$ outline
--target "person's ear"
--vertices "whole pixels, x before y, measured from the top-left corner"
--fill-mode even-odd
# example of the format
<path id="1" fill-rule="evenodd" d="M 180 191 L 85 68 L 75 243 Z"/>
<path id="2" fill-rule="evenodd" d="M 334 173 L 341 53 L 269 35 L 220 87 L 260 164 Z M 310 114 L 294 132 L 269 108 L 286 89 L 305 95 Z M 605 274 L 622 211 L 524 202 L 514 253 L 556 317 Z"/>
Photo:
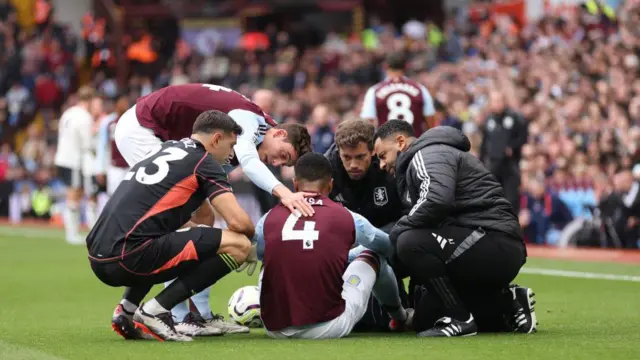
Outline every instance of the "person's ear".
<path id="1" fill-rule="evenodd" d="M 299 184 L 296 178 L 293 178 L 293 182 L 294 192 L 299 192 Z"/>
<path id="2" fill-rule="evenodd" d="M 213 146 L 217 146 L 220 142 L 222 139 L 222 134 L 218 132 L 217 132 L 212 135 L 211 143 Z"/>
<path id="3" fill-rule="evenodd" d="M 331 178 L 328 183 L 327 188 L 327 192 L 330 194 L 333 188 L 334 180 L 335 179 Z"/>
<path id="4" fill-rule="evenodd" d="M 400 135 L 400 134 L 396 136 L 396 142 L 398 146 L 399 151 L 400 150 L 404 149 L 406 141 L 406 139 L 404 135 Z"/>
<path id="5" fill-rule="evenodd" d="M 276 129 L 278 130 L 274 133 L 274 137 L 282 137 L 286 138 L 288 134 L 286 130 L 282 129 Z"/>

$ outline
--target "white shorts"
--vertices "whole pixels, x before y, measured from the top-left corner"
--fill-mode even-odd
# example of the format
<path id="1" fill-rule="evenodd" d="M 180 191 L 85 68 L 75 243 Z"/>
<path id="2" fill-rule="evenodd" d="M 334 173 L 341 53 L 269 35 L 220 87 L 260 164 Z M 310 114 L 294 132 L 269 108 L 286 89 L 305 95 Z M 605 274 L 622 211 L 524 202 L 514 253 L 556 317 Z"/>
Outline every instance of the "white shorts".
<path id="1" fill-rule="evenodd" d="M 107 170 L 106 183 L 106 187 L 107 193 L 110 197 L 113 194 L 118 186 L 123 180 L 129 169 L 128 168 L 124 168 L 112 166 L 109 166 Z"/>
<path id="2" fill-rule="evenodd" d="M 123 157 L 130 167 L 134 165 L 141 160 L 150 152 L 159 148 L 162 143 L 160 139 L 156 137 L 152 130 L 144 127 L 139 124 L 136 115 L 136 107 L 135 105 L 122 115 L 116 125 L 114 136 L 117 147 Z"/>
<path id="3" fill-rule="evenodd" d="M 343 288 L 342 297 L 345 301 L 345 310 L 341 315 L 330 321 L 313 325 L 301 327 L 291 327 L 278 331 L 266 331 L 267 335 L 274 338 L 329 339 L 341 338 L 350 334 L 356 324 L 364 315 L 367 309 L 368 302 L 376 279 L 376 274 L 372 267 L 368 264 L 362 261 L 354 261 L 347 268 L 343 276 Z"/>

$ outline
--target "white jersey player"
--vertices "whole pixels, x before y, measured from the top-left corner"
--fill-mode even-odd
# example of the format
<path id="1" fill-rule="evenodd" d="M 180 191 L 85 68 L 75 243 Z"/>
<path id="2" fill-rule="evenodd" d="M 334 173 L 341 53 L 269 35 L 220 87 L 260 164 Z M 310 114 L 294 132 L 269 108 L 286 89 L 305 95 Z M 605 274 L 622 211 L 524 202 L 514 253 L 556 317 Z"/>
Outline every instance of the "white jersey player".
<path id="1" fill-rule="evenodd" d="M 79 237 L 80 215 L 79 211 L 84 189 L 89 192 L 92 187 L 91 173 L 86 173 L 87 165 L 92 163 L 93 129 L 94 117 L 95 113 L 92 102 L 96 97 L 94 90 L 83 86 L 78 92 L 79 102 L 63 113 L 59 121 L 58 145 L 54 162 L 57 168 L 58 175 L 68 188 L 64 213 L 65 234 L 67 242 L 74 244 L 84 244 L 84 239 Z"/>

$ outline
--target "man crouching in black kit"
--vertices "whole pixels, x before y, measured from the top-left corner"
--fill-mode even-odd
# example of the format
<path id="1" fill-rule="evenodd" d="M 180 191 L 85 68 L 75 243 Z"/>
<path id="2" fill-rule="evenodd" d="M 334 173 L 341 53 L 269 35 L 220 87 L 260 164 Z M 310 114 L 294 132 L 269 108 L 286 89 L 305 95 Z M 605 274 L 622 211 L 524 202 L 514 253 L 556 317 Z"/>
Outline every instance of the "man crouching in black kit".
<path id="1" fill-rule="evenodd" d="M 413 281 L 424 286 L 426 292 L 417 304 L 413 325 L 419 337 L 468 336 L 481 332 L 515 331 L 525 333 L 535 332 L 537 325 L 534 309 L 534 295 L 531 289 L 510 284 L 526 261 L 526 252 L 518 220 L 500 185 L 479 160 L 469 153 L 470 141 L 459 130 L 448 127 L 437 127 L 429 130 L 416 140 L 411 126 L 403 121 L 392 120 L 381 126 L 377 131 L 374 150 L 380 160 L 380 166 L 396 174 L 400 196 L 412 203 L 412 209 L 396 223 L 390 234 L 391 241 L 395 244 L 398 259 L 408 270 Z"/>
<path id="2" fill-rule="evenodd" d="M 346 208 L 362 215 L 376 227 L 388 233 L 403 214 L 403 206 L 399 198 L 395 182 L 395 178 L 380 168 L 378 160 L 373 154 L 374 126 L 367 121 L 359 120 L 347 120 L 338 125 L 335 136 L 335 142 L 325 155 L 329 160 L 333 169 L 334 186 L 330 195 L 331 200 L 342 203 Z M 380 306 L 375 298 L 371 297 L 366 314 L 356 326 L 355 331 L 383 331 L 396 330 L 388 328 L 391 320 L 388 313 Z M 398 280 L 399 292 L 404 306 L 409 306 L 408 299 L 402 280 Z"/>

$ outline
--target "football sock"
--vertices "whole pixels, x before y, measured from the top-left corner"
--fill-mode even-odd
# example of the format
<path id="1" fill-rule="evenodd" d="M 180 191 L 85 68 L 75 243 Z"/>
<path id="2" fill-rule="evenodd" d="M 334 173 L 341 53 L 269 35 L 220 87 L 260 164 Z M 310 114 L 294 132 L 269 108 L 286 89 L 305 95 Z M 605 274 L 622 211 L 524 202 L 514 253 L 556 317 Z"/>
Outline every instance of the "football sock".
<path id="1" fill-rule="evenodd" d="M 156 297 L 159 303 L 165 308 L 172 309 L 180 303 L 186 301 L 189 297 L 202 291 L 212 285 L 231 271 L 237 269 L 239 265 L 232 257 L 226 254 L 219 254 L 214 257 L 202 262 L 190 273 L 175 280 Z"/>
<path id="2" fill-rule="evenodd" d="M 66 240 L 71 243 L 76 243 L 79 236 L 80 217 L 79 208 L 79 204 L 75 202 L 67 202 L 63 214 L 63 218 L 65 230 Z"/>
<path id="3" fill-rule="evenodd" d="M 143 310 L 148 314 L 153 315 L 157 315 L 168 312 L 168 310 L 164 307 L 154 298 L 149 301 L 143 305 Z"/>
<path id="4" fill-rule="evenodd" d="M 179 303 L 171 309 L 172 314 L 174 318 L 174 320 L 179 322 L 183 320 L 190 310 L 186 301 Z M 164 283 L 165 287 L 166 288 L 170 286 L 175 280 L 174 280 L 169 281 Z"/>
<path id="5" fill-rule="evenodd" d="M 191 301 L 197 310 L 205 319 L 212 317 L 211 313 L 212 313 L 209 303 L 210 294 L 211 288 L 207 287 L 202 291 L 195 295 L 191 297 Z"/>
<path id="6" fill-rule="evenodd" d="M 95 223 L 97 220 L 97 206 L 96 202 L 92 201 L 88 201 L 86 206 L 85 213 L 88 228 L 92 228 Z"/>
<path id="7" fill-rule="evenodd" d="M 127 314 L 132 314 L 137 310 L 137 306 L 134 304 L 125 299 L 122 299 L 120 303 Z"/>
<path id="8" fill-rule="evenodd" d="M 407 316 L 405 309 L 401 306 L 401 300 L 399 294 L 398 284 L 394 273 L 392 269 L 385 260 L 381 264 L 380 270 L 372 292 L 375 297 L 383 306 L 393 319 L 404 322 Z"/>
<path id="9" fill-rule="evenodd" d="M 125 309 L 130 312 L 135 312 L 139 305 L 152 288 L 152 286 L 138 286 L 134 287 L 127 287 L 124 292 L 121 303 Z"/>

